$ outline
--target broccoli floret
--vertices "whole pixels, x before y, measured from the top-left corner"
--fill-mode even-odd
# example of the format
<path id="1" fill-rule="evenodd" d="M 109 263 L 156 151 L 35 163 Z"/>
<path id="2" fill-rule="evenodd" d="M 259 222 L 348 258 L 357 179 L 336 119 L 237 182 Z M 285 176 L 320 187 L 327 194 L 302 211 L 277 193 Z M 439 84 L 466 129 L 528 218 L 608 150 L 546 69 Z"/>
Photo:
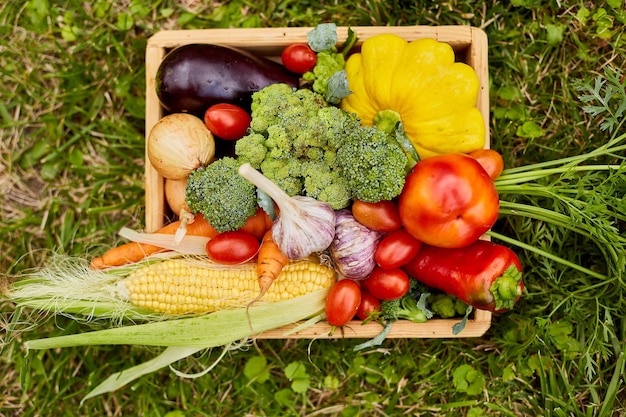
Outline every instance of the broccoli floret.
<path id="1" fill-rule="evenodd" d="M 268 156 L 275 159 L 288 159 L 293 157 L 292 149 L 292 142 L 288 134 L 282 125 L 270 125 L 266 131 L 267 137 L 265 144 L 268 151 Z"/>
<path id="2" fill-rule="evenodd" d="M 406 296 L 393 300 L 385 300 L 381 302 L 380 310 L 381 314 L 384 319 L 393 321 L 403 319 L 418 323 L 425 322 L 432 316 L 432 313 L 419 304 L 415 298 L 409 295 L 404 295 Z"/>
<path id="3" fill-rule="evenodd" d="M 186 202 L 193 213 L 203 213 L 205 218 L 217 231 L 222 232 L 236 230 L 242 227 L 250 216 L 254 215 L 258 207 L 256 189 L 253 185 L 238 174 L 238 168 L 240 164 L 235 158 L 225 157 L 217 160 L 205 167 L 199 168 L 190 174 L 187 181 L 186 194 Z"/>
<path id="4" fill-rule="evenodd" d="M 315 160 L 309 160 L 301 165 L 303 169 L 301 174 L 304 179 L 304 191 L 305 195 L 327 203 L 333 208 L 337 210 L 348 206 L 351 198 L 347 183 L 343 177 L 340 169 L 332 169 L 323 158 Z"/>
<path id="5" fill-rule="evenodd" d="M 464 315 L 467 309 L 467 304 L 456 297 L 443 293 L 431 294 L 428 299 L 429 307 L 433 312 L 442 318 L 450 318 Z"/>
<path id="6" fill-rule="evenodd" d="M 384 200 L 391 200 L 400 194 L 404 186 L 406 174 L 407 160 L 406 154 L 396 141 L 387 134 L 372 127 L 362 127 L 358 133 L 346 139 L 342 146 L 337 150 L 337 163 L 341 168 L 354 197 L 367 202 L 376 202 Z"/>
<path id="7" fill-rule="evenodd" d="M 300 106 L 299 97 L 295 95 L 293 87 L 283 83 L 277 83 L 266 87 L 252 94 L 251 113 L 251 120 L 250 127 L 253 132 L 264 133 L 269 126 L 279 123 L 280 115 L 293 106 Z"/>
<path id="8" fill-rule="evenodd" d="M 345 58 L 343 54 L 339 53 L 334 49 L 329 50 L 323 51 L 317 53 L 317 61 L 313 70 L 303 74 L 303 79 L 312 83 L 312 89 L 316 92 L 324 97 L 326 97 L 328 90 L 328 80 L 338 71 L 345 69 Z"/>
<path id="9" fill-rule="evenodd" d="M 260 168 L 264 175 L 275 183 L 289 195 L 292 196 L 300 194 L 303 187 L 303 181 L 301 177 L 301 168 L 298 160 L 294 159 L 277 159 L 268 157 L 261 163 Z"/>
<path id="10" fill-rule="evenodd" d="M 261 164 L 266 157 L 268 150 L 265 144 L 266 140 L 264 136 L 258 133 L 254 133 L 247 135 L 236 141 L 235 146 L 235 152 L 238 156 L 239 163 L 247 162 L 256 169 L 259 169 Z"/>
<path id="11" fill-rule="evenodd" d="M 430 298 L 430 294 L 427 287 L 413 277 L 409 277 L 410 281 L 410 286 L 408 291 L 403 297 L 393 300 L 385 300 L 381 302 L 380 315 L 383 319 L 393 321 L 401 319 L 409 320 L 415 322 L 425 322 L 433 316 L 433 312 L 427 308 L 426 303 Z"/>
<path id="12" fill-rule="evenodd" d="M 337 107 L 331 106 L 321 109 L 318 113 L 318 118 L 319 126 L 323 128 L 326 133 L 327 150 L 335 151 L 342 146 L 346 138 L 354 136 L 355 132 L 359 132 L 362 128 L 360 120 L 353 114 L 347 112 Z"/>

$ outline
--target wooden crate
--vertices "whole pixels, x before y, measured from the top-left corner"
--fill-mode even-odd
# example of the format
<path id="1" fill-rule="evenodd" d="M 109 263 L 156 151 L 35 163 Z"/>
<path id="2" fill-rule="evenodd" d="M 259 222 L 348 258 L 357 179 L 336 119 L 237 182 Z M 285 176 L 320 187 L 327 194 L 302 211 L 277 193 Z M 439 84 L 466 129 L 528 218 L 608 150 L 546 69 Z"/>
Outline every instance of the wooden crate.
<path id="1" fill-rule="evenodd" d="M 158 32 L 148 40 L 146 54 L 146 111 L 145 128 L 147 136 L 154 124 L 165 114 L 156 94 L 155 79 L 157 70 L 162 59 L 169 50 L 182 45 L 192 43 L 210 43 L 227 45 L 244 49 L 278 61 L 283 48 L 292 43 L 307 43 L 306 34 L 313 28 L 309 27 L 279 28 L 176 30 Z M 419 26 L 379 27 L 352 27 L 359 37 L 358 47 L 365 39 L 381 33 L 394 33 L 409 41 L 421 38 L 431 38 L 450 44 L 455 51 L 458 60 L 467 63 L 475 69 L 481 83 L 477 106 L 483 115 L 487 133 L 486 143 L 490 144 L 488 124 L 489 110 L 487 38 L 482 30 L 467 26 Z M 402 320 L 394 323 L 388 337 L 393 338 L 432 338 L 475 337 L 483 335 L 490 327 L 492 314 L 486 311 L 476 310 L 463 331 L 457 335 L 453 334 L 452 327 L 460 319 L 435 319 L 420 324 Z M 381 332 L 383 326 L 374 322 L 362 325 L 360 321 L 352 321 L 342 330 L 329 335 L 330 327 L 325 323 L 319 323 L 300 332 L 284 334 L 296 325 L 290 326 L 262 333 L 261 338 L 372 338 Z M 151 165 L 146 155 L 145 162 L 145 175 L 146 227 L 149 232 L 161 228 L 169 214 L 164 195 L 164 180 Z M 347 35 L 347 27 L 338 27 L 339 43 L 344 41 Z"/>

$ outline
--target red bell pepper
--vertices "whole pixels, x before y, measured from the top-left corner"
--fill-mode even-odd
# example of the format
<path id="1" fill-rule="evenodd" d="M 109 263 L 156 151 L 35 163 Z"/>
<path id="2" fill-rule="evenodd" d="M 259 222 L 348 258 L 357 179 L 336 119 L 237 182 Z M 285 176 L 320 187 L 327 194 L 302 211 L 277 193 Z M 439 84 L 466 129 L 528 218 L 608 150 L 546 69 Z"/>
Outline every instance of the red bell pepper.
<path id="1" fill-rule="evenodd" d="M 399 214 L 405 229 L 418 240 L 429 245 L 444 247 L 464 247 L 476 240 L 493 226 L 499 215 L 499 196 L 494 184 L 489 175 L 476 159 L 464 154 L 443 154 L 424 159 L 417 163 L 407 177 L 405 185 L 399 197 Z"/>
<path id="2" fill-rule="evenodd" d="M 409 275 L 430 287 L 435 288 L 457 297 L 466 303 L 476 308 L 496 312 L 501 312 L 511 309 L 520 298 L 524 288 L 521 262 L 515 253 L 506 246 L 483 240 L 478 240 L 463 248 L 445 248 L 423 245 L 417 255 L 409 263 L 402 267 Z"/>

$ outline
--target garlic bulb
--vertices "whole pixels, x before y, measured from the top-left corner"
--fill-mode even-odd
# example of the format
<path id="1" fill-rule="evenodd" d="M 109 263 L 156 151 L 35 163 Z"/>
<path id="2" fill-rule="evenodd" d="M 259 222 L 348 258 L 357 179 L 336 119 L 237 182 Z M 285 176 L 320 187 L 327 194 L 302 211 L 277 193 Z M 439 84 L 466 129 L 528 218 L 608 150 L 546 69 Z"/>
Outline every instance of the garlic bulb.
<path id="1" fill-rule="evenodd" d="M 330 253 L 337 269 L 344 277 L 355 280 L 361 280 L 367 278 L 376 265 L 374 253 L 383 234 L 379 232 L 372 230 L 358 222 L 347 208 L 336 212 L 336 224 L 335 237 L 330 247 Z"/>
<path id="2" fill-rule="evenodd" d="M 272 198 L 279 208 L 279 213 L 272 227 L 272 236 L 282 252 L 290 259 L 295 260 L 304 258 L 316 252 L 321 252 L 329 247 L 335 236 L 335 212 L 328 204 L 309 197 L 301 196 L 290 196 L 274 183 L 246 162 L 239 167 L 239 174 Z"/>
<path id="3" fill-rule="evenodd" d="M 150 131 L 147 141 L 147 155 L 154 168 L 165 178 L 177 180 L 186 178 L 190 172 L 201 166 L 205 166 L 213 160 L 215 153 L 215 139 L 202 120 L 195 116 L 185 113 L 175 113 L 166 116 L 159 120 Z"/>

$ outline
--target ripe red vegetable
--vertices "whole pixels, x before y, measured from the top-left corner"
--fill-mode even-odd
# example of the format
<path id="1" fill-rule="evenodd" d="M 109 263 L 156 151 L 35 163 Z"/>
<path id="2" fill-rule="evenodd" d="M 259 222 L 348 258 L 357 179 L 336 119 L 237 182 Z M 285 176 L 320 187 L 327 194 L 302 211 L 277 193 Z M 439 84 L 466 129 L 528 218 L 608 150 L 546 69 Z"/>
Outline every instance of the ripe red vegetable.
<path id="1" fill-rule="evenodd" d="M 239 139 L 245 135 L 250 124 L 251 118 L 247 111 L 240 107 L 229 103 L 219 103 L 209 107 L 206 111 L 203 118 L 205 124 L 211 133 L 219 138 L 226 140 L 235 140 Z"/>
<path id="2" fill-rule="evenodd" d="M 477 160 L 480 164 L 487 172 L 491 179 L 494 180 L 499 177 L 502 172 L 504 168 L 504 162 L 501 154 L 493 149 L 481 149 L 474 151 L 470 152 L 468 155 Z"/>
<path id="3" fill-rule="evenodd" d="M 427 245 L 423 245 L 416 257 L 402 268 L 411 276 L 430 287 L 438 289 L 457 297 L 466 303 L 480 309 L 496 312 L 501 312 L 512 308 L 521 296 L 524 286 L 522 279 L 522 268 L 520 260 L 514 252 L 506 246 L 483 240 L 478 240 L 470 245 L 463 248 L 440 248 Z"/>
<path id="4" fill-rule="evenodd" d="M 364 320 L 368 318 L 370 314 L 374 313 L 380 310 L 381 301 L 372 295 L 368 290 L 361 288 L 361 300 L 358 308 L 356 314 L 357 318 Z"/>
<path id="5" fill-rule="evenodd" d="M 396 230 L 402 227 L 398 206 L 394 201 L 383 200 L 375 203 L 367 202 L 360 200 L 355 200 L 351 208 L 352 214 L 357 221 L 372 230 L 383 232 L 388 232 Z"/>
<path id="6" fill-rule="evenodd" d="M 411 235 L 426 244 L 442 247 L 461 247 L 469 245 L 490 229 L 497 219 L 499 210 L 499 196 L 493 182 L 483 167 L 473 158 L 465 154 L 443 154 L 424 159 L 417 163 L 406 179 L 406 183 L 399 199 L 399 211 L 402 224 Z"/>
<path id="7" fill-rule="evenodd" d="M 402 297 L 410 290 L 410 280 L 406 272 L 399 268 L 389 269 L 384 269 L 377 266 L 368 277 L 364 280 L 362 282 L 363 287 L 369 291 L 372 295 L 380 300 L 394 300 Z"/>
<path id="8" fill-rule="evenodd" d="M 328 323 L 333 326 L 342 326 L 349 322 L 354 317 L 361 302 L 361 291 L 360 287 L 355 281 L 348 279 L 341 279 L 334 284 L 329 291 L 326 299 L 325 308 L 326 318 Z"/>
<path id="9" fill-rule="evenodd" d="M 239 230 L 224 232 L 212 238 L 206 245 L 208 257 L 215 262 L 225 264 L 240 264 L 248 261 L 255 257 L 259 249 L 260 243 L 252 233 Z"/>
<path id="10" fill-rule="evenodd" d="M 281 59 L 283 64 L 288 71 L 298 74 L 303 74 L 308 71 L 310 71 L 314 68 L 317 61 L 317 54 L 306 44 L 293 44 L 286 47 L 281 54 Z"/>
<path id="11" fill-rule="evenodd" d="M 377 246 L 374 256 L 376 262 L 382 269 L 389 269 L 401 267 L 415 257 L 421 247 L 422 243 L 414 237 L 403 228 L 390 232 L 390 233 L 384 236 Z"/>

